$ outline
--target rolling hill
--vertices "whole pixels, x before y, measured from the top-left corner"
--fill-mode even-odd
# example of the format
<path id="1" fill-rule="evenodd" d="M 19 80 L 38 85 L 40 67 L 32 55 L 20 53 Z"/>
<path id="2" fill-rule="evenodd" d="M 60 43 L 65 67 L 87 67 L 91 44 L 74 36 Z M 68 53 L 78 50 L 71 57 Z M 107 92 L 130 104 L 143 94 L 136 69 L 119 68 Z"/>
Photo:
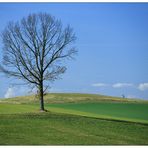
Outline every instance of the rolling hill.
<path id="1" fill-rule="evenodd" d="M 98 102 L 103 101 L 120 102 L 133 102 L 144 103 L 148 103 L 148 101 L 139 99 L 131 99 L 116 97 L 102 95 L 94 94 L 88 94 L 72 93 L 50 93 L 45 95 L 44 98 L 45 103 L 53 104 L 54 103 L 71 103 L 88 102 Z M 36 96 L 32 95 L 33 96 L 21 96 L 12 98 L 4 99 L 0 99 L 0 103 L 8 103 L 21 104 L 38 103 L 39 101 L 39 100 Z"/>
<path id="2" fill-rule="evenodd" d="M 148 115 L 147 117 L 148 109 L 148 101 L 133 99 L 119 98 L 115 97 L 92 94 L 79 94 L 54 93 L 50 94 L 45 94 L 45 106 L 48 111 L 44 113 L 39 111 L 39 99 L 35 98 L 35 96 L 25 96 L 6 99 L 1 99 L 0 102 L 0 145 L 67 145 L 133 145 L 137 144 L 140 145 L 144 145 L 148 144 Z"/>

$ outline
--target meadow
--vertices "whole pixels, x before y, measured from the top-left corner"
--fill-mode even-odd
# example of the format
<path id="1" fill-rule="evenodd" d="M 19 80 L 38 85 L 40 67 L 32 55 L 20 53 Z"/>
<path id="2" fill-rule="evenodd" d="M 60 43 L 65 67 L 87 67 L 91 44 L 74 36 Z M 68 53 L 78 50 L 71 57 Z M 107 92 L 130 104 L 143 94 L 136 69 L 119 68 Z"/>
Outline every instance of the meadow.
<path id="1" fill-rule="evenodd" d="M 148 115 L 147 117 L 148 110 L 148 103 L 147 101 L 132 99 L 134 100 L 99 95 L 83 94 L 46 94 L 45 99 L 46 104 L 45 106 L 48 112 L 39 112 L 39 107 L 38 100 L 33 96 L 18 97 L 14 98 L 6 99 L 2 99 L 0 103 L 0 145 L 148 145 Z"/>
<path id="2" fill-rule="evenodd" d="M 60 109 L 64 111 L 65 109 L 65 112 L 74 114 L 87 116 L 92 117 L 107 119 L 117 120 L 124 121 L 128 121 L 142 123 L 147 123 L 148 125 L 148 114 L 147 116 L 148 110 L 148 104 L 127 103 L 123 103 L 119 102 L 115 103 L 111 102 L 98 102 L 96 103 L 87 103 L 63 104 L 53 104 L 48 106 L 51 110 L 51 108 L 55 109 L 54 108 L 61 110 Z"/>

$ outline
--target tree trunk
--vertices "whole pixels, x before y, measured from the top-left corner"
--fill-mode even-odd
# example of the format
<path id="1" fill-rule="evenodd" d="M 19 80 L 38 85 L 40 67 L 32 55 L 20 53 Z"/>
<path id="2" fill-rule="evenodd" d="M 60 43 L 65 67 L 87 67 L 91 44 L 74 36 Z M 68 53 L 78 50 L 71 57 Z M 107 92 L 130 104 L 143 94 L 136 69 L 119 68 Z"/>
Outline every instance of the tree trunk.
<path id="1" fill-rule="evenodd" d="M 40 93 L 40 110 L 43 111 L 44 111 L 44 100 L 43 96 L 44 98 L 43 93 L 43 82 L 41 82 L 40 87 L 40 91 L 39 89 Z"/>

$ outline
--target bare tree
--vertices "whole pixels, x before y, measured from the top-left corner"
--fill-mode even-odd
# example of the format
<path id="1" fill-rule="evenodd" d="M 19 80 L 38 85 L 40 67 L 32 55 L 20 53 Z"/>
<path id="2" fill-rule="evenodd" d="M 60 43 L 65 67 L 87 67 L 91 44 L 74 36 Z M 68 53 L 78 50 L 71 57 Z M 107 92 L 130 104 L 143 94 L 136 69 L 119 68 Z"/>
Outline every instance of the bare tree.
<path id="1" fill-rule="evenodd" d="M 52 82 L 59 78 L 60 74 L 62 74 L 66 71 L 66 67 L 64 66 L 63 59 L 72 59 L 76 52 L 77 52 L 75 48 L 71 46 L 76 38 L 71 27 L 69 26 L 63 28 L 61 22 L 54 17 L 46 13 L 40 13 L 38 14 L 32 14 L 25 18 L 24 18 L 19 22 L 10 22 L 2 33 L 2 37 L 4 46 L 3 51 L 3 65 L 0 65 L 0 71 L 8 75 L 8 76 L 12 76 L 21 79 L 25 81 L 29 84 L 36 86 L 39 91 L 40 101 L 40 109 L 44 111 L 44 98 L 43 100 L 44 89 L 46 90 L 48 86 L 45 86 L 45 81 Z"/>

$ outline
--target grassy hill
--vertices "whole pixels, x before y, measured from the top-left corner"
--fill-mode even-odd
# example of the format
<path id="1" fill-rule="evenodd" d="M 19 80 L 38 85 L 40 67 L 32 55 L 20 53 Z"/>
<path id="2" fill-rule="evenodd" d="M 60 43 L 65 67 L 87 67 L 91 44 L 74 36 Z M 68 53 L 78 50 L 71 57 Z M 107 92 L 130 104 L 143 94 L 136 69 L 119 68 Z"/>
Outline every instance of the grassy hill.
<path id="1" fill-rule="evenodd" d="M 87 94 L 71 93 L 50 93 L 45 95 L 44 98 L 45 103 L 53 104 L 54 103 L 71 103 L 88 102 L 98 102 L 102 101 L 121 102 L 133 102 L 144 103 L 148 103 L 148 101 L 136 99 L 131 99 L 116 97 L 102 95 L 94 94 Z M 23 104 L 38 103 L 39 101 L 39 100 L 36 96 L 32 95 L 33 96 L 21 96 L 13 98 L 4 99 L 0 99 L 0 103 L 10 103 L 19 104 Z"/>
<path id="2" fill-rule="evenodd" d="M 148 144 L 148 115 L 147 117 L 148 109 L 148 101 L 132 99 L 126 99 L 114 97 L 100 95 L 84 94 L 77 94 L 54 93 L 45 95 L 45 106 L 48 112 L 43 113 L 39 111 L 39 100 L 34 96 L 14 97 L 16 98 L 2 99 L 0 102 L 0 145 L 66 145 L 136 145 L 144 145 Z"/>
<path id="3" fill-rule="evenodd" d="M 147 114 L 148 110 L 148 101 L 135 99 L 131 99 L 107 96 L 100 95 L 94 94 L 76 94 L 57 93 L 54 93 L 50 94 L 46 94 L 44 100 L 45 98 L 45 107 L 50 111 L 58 113 L 66 113 L 76 115 L 106 119 L 124 121 L 128 121 L 148 124 L 148 118 Z M 37 97 L 33 96 L 21 96 L 23 97 L 18 97 L 6 99 L 1 100 L 0 105 L 0 113 L 2 114 L 13 113 L 17 113 L 34 112 L 38 112 L 39 110 L 39 100 Z"/>

